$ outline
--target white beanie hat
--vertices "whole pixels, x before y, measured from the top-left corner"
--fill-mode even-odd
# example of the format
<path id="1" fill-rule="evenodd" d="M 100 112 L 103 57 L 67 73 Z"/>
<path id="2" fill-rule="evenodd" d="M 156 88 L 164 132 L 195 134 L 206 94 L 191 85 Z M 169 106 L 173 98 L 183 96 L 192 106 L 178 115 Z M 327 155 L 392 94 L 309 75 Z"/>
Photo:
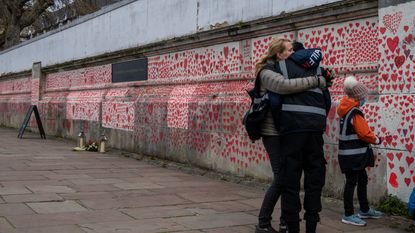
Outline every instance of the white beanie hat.
<path id="1" fill-rule="evenodd" d="M 367 97 L 368 93 L 368 90 L 363 84 L 356 80 L 357 79 L 353 76 L 347 76 L 344 82 L 344 91 L 349 98 L 352 98 L 356 100 L 361 100 Z"/>

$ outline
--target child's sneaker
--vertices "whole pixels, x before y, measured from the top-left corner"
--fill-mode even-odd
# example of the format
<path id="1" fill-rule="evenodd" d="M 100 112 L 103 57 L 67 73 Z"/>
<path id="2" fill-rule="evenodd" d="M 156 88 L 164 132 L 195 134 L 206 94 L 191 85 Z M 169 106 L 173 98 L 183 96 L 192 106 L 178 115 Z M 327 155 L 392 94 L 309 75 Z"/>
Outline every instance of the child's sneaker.
<path id="1" fill-rule="evenodd" d="M 361 218 L 370 218 L 377 219 L 383 216 L 383 213 L 379 211 L 375 210 L 371 208 L 365 213 L 361 211 L 359 211 L 358 216 Z"/>
<path id="2" fill-rule="evenodd" d="M 343 215 L 342 220 L 343 223 L 349 224 L 357 226 L 366 226 L 366 222 L 361 219 L 356 215 L 347 216 Z"/>
<path id="3" fill-rule="evenodd" d="M 262 228 L 257 225 L 256 228 L 255 233 L 277 233 L 279 232 L 275 230 L 272 226 L 267 226 L 269 227 Z"/>

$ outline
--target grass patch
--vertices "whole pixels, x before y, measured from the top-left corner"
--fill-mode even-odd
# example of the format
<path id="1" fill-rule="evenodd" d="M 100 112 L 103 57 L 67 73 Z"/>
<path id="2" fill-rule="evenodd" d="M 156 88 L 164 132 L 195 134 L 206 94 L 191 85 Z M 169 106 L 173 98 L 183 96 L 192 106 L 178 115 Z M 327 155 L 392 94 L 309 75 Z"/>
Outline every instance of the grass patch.
<path id="1" fill-rule="evenodd" d="M 380 201 L 377 207 L 377 209 L 385 213 L 390 215 L 401 216 L 409 218 L 411 218 L 411 217 L 408 212 L 407 205 L 407 204 L 402 201 L 397 197 L 393 195 L 389 195 L 380 200 Z"/>

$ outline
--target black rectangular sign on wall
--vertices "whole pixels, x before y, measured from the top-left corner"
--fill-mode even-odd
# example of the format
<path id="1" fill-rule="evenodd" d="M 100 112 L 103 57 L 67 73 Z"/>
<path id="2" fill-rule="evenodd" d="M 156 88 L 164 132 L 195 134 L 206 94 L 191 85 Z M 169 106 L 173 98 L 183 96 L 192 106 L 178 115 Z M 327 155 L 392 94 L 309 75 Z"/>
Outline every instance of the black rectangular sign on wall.
<path id="1" fill-rule="evenodd" d="M 121 82 L 138 81 L 147 80 L 147 71 L 148 63 L 147 58 L 141 58 L 139 59 L 120 63 L 112 64 L 112 83 Z"/>
<path id="2" fill-rule="evenodd" d="M 379 0 L 378 4 L 379 8 L 385 8 L 385 7 L 397 5 L 402 4 L 404 3 L 414 1 L 412 0 Z"/>

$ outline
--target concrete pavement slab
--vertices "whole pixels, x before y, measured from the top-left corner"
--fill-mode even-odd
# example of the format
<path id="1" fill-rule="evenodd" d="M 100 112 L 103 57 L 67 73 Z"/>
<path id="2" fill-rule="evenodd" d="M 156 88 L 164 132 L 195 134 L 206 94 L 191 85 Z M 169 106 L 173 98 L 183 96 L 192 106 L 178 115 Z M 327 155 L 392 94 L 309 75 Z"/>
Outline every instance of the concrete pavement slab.
<path id="1" fill-rule="evenodd" d="M 26 205 L 22 203 L 12 204 L 6 203 L 8 204 L 0 204 L 0 216 L 6 216 L 19 215 L 34 214 L 34 211 L 32 210 Z"/>
<path id="2" fill-rule="evenodd" d="M 212 190 L 208 192 L 192 192 L 182 193 L 176 194 L 179 196 L 187 200 L 189 200 L 193 202 L 206 202 L 225 201 L 236 200 L 240 200 L 244 199 L 244 197 L 230 193 L 226 192 L 222 192 L 219 190 L 212 189 L 214 190 Z"/>
<path id="3" fill-rule="evenodd" d="M 59 170 L 53 171 L 57 174 L 87 174 L 85 175 L 94 174 L 104 174 L 108 173 L 108 170 L 104 169 L 68 169 L 66 170 Z"/>
<path id="4" fill-rule="evenodd" d="M 93 211 L 71 212 L 63 213 L 41 214 L 22 215 L 16 216 L 7 216 L 7 220 L 14 226 L 17 228 L 43 227 L 50 226 L 68 225 L 89 223 L 110 222 L 118 222 L 131 221 L 132 218 L 118 211 L 112 210 L 104 210 L 102 211 Z"/>
<path id="5" fill-rule="evenodd" d="M 124 157 L 121 152 L 114 151 L 105 154 L 90 152 L 76 152 L 70 151 L 77 143 L 49 137 L 47 141 L 34 137 L 21 140 L 16 138 L 16 130 L 0 128 L 0 229 L 1 233 L 110 233 L 142 232 L 149 233 L 157 232 L 194 233 L 253 233 L 255 224 L 266 186 L 257 184 L 250 187 L 221 180 L 222 175 L 215 176 L 211 173 L 202 172 L 186 167 L 185 174 L 178 164 L 170 166 L 168 161 L 157 162 L 141 156 L 142 160 Z M 322 233 L 352 232 L 363 233 L 385 232 L 400 233 L 409 220 L 387 216 L 380 220 L 368 220 L 368 227 L 358 227 L 342 224 L 340 218 L 342 211 L 342 201 L 324 198 L 321 219 L 317 232 Z M 278 202 L 273 217 L 273 224 L 277 226 L 280 213 Z M 6 148 L 1 145 L 15 145 Z M 304 221 L 300 224 L 304 231 Z"/>
<path id="6" fill-rule="evenodd" d="M 145 189 L 158 189 L 165 188 L 165 187 L 154 183 L 146 182 L 135 182 L 133 183 L 119 183 L 113 184 L 114 186 L 119 188 L 123 190 L 128 190 Z"/>
<path id="7" fill-rule="evenodd" d="M 136 174 L 138 173 L 130 172 L 115 172 L 111 173 L 103 173 L 89 174 L 90 177 L 97 178 L 119 178 L 125 181 L 126 181 L 125 178 L 135 178 L 140 175 Z"/>
<path id="8" fill-rule="evenodd" d="M 256 208 L 258 207 L 253 207 L 240 202 L 241 201 L 217 201 L 219 202 L 214 201 L 216 202 L 196 203 L 192 205 L 194 207 L 213 210 L 219 213 L 236 212 L 247 212 L 258 209 Z"/>
<path id="9" fill-rule="evenodd" d="M 80 225 L 83 230 L 88 233 L 145 233 L 168 232 L 174 232 L 188 229 L 186 227 L 175 222 L 169 219 L 156 218 L 154 219 L 149 219 L 139 220 L 124 222 L 103 223 L 89 224 L 82 224 Z"/>
<path id="10" fill-rule="evenodd" d="M 254 228 L 253 227 L 243 226 L 238 226 L 236 227 L 228 227 L 222 228 L 208 229 L 203 231 L 203 232 L 208 233 L 236 233 L 234 232 L 243 233 L 250 233 L 254 232 Z"/>
<path id="11" fill-rule="evenodd" d="M 47 160 L 61 160 L 66 158 L 64 156 L 60 156 L 54 155 L 52 156 L 38 156 L 32 159 L 34 160 L 38 160 L 42 161 Z"/>
<path id="12" fill-rule="evenodd" d="M 353 232 L 356 233 L 403 233 L 407 232 L 399 229 L 383 228 L 376 228 L 374 229 L 363 229 L 355 231 Z M 327 232 L 329 232 L 328 230 Z"/>
<path id="13" fill-rule="evenodd" d="M 174 233 L 196 233 L 207 232 L 205 231 L 193 230 L 187 231 L 188 230 L 184 231 L 177 231 Z"/>
<path id="14" fill-rule="evenodd" d="M 159 194 L 153 191 L 159 189 L 145 190 L 141 189 L 139 190 L 128 190 L 112 191 L 111 194 L 112 194 L 114 198 L 139 198 L 143 196 L 146 196 L 157 195 Z"/>
<path id="15" fill-rule="evenodd" d="M 74 167 L 75 166 L 67 165 L 32 165 L 34 166 L 27 165 L 27 167 L 20 167 L 19 170 L 21 170 L 26 169 L 30 171 L 30 170 L 35 171 L 43 171 L 60 170 L 64 170 L 73 169 Z M 19 168 L 16 166 L 12 166 L 16 169 Z"/>
<path id="16" fill-rule="evenodd" d="M 60 194 L 60 196 L 66 200 L 74 200 L 93 199 L 109 199 L 114 197 L 114 195 L 110 192 L 100 191 L 102 192 L 78 192 L 74 193 Z"/>
<path id="17" fill-rule="evenodd" d="M 0 182 L 9 181 L 24 181 L 41 180 L 46 180 L 47 178 L 43 176 L 37 175 L 16 175 L 12 176 L 0 176 Z"/>
<path id="18" fill-rule="evenodd" d="M 107 170 L 107 172 L 112 173 L 130 173 L 134 174 L 143 173 L 142 169 L 140 168 L 111 168 Z M 142 161 L 141 161 L 135 161 L 133 162 L 142 163 Z M 153 165 L 148 165 L 151 166 Z M 147 166 L 146 168 L 148 168 Z"/>
<path id="19" fill-rule="evenodd" d="M 120 189 L 111 184 L 98 184 L 96 185 L 71 185 L 70 187 L 78 192 L 91 192 L 108 191 L 119 191 Z"/>
<path id="20" fill-rule="evenodd" d="M 35 193 L 72 193 L 76 192 L 75 190 L 67 186 L 55 185 L 30 185 L 26 187 Z"/>
<path id="21" fill-rule="evenodd" d="M 252 198 L 241 200 L 239 201 L 241 202 L 248 205 L 255 207 L 261 206 L 263 199 L 263 197 L 258 197 L 260 198 Z M 279 202 L 278 204 L 277 202 L 277 206 L 280 206 Z"/>
<path id="22" fill-rule="evenodd" d="M 47 179 L 56 180 L 63 180 L 80 179 L 92 179 L 93 177 L 89 175 L 83 174 L 56 174 L 54 173 L 52 174 L 45 175 L 43 176 L 49 178 Z"/>
<path id="23" fill-rule="evenodd" d="M 31 208 L 37 213 L 43 214 L 54 213 L 72 212 L 87 211 L 87 209 L 86 209 L 74 201 L 68 200 L 61 202 L 43 202 L 27 203 L 27 205 Z"/>
<path id="24" fill-rule="evenodd" d="M 57 180 L 46 179 L 42 180 L 33 180 L 15 181 L 2 181 L 1 184 L 5 186 L 18 186 L 16 185 L 23 186 L 66 186 L 73 184 L 68 181 L 62 180 Z"/>
<path id="25" fill-rule="evenodd" d="M 96 210 L 111 209 L 129 208 L 140 207 L 154 206 L 169 205 L 173 205 L 191 203 L 184 199 L 174 195 L 153 195 L 151 196 L 144 196 L 134 199 L 114 198 L 110 199 L 106 199 L 90 200 L 92 199 L 85 200 L 81 200 L 82 205 L 88 207 L 86 208 Z"/>
<path id="26" fill-rule="evenodd" d="M 42 193 L 36 194 L 38 193 L 34 194 L 30 194 L 12 195 L 4 195 L 2 196 L 4 200 L 8 203 L 18 203 L 37 202 L 56 201 L 60 201 L 64 199 L 60 196 L 54 193 Z"/>
<path id="27" fill-rule="evenodd" d="M 198 209 L 197 207 L 192 208 L 188 206 L 178 205 L 172 206 L 163 206 L 149 207 L 137 208 L 121 209 L 122 212 L 136 219 L 160 218 L 188 216 L 192 216 L 199 215 L 203 213 L 207 213 L 207 211 L 202 209 Z M 209 213 L 216 213 L 212 209 Z"/>
<path id="28" fill-rule="evenodd" d="M 11 232 L 12 231 L 15 229 L 8 221 L 5 217 L 0 217 L 0 232 L 5 233 Z"/>
<path id="29" fill-rule="evenodd" d="M 163 182 L 179 182 L 186 181 L 182 178 L 184 177 L 177 177 L 173 176 L 167 177 L 162 176 L 162 177 L 157 176 L 153 177 L 138 177 L 139 174 L 138 174 L 134 177 L 128 177 L 122 178 L 123 181 L 131 183 L 151 182 L 156 182 L 154 183 Z"/>
<path id="30" fill-rule="evenodd" d="M 92 178 L 88 179 L 82 178 L 80 179 L 69 179 L 68 181 L 76 185 L 84 185 L 101 184 L 111 184 L 122 183 L 123 181 L 123 180 L 112 178 Z"/>
<path id="31" fill-rule="evenodd" d="M 13 229 L 12 231 L 8 232 L 8 231 L 3 233 L 85 233 L 79 226 L 75 225 L 66 225 L 64 226 L 59 226 L 43 227 L 39 227 L 21 228 Z"/>
<path id="32" fill-rule="evenodd" d="M 54 175 L 55 173 L 51 171 L 21 171 L 23 170 L 18 171 L 12 170 L 14 171 L 0 171 L 0 175 L 1 177 L 6 176 L 20 176 L 18 175 L 25 176 L 41 176 Z"/>
<path id="33" fill-rule="evenodd" d="M 30 190 L 23 186 L 18 185 L 20 186 L 10 186 L 0 187 L 0 195 L 7 195 L 20 194 L 24 194 L 33 193 Z"/>
<path id="34" fill-rule="evenodd" d="M 171 219 L 176 222 L 180 224 L 185 226 L 190 229 L 205 229 L 223 227 L 230 227 L 234 226 L 243 225 L 255 224 L 257 221 L 257 217 L 255 216 L 244 213 L 227 213 L 219 214 L 209 214 L 196 216 L 192 216 L 172 218 Z"/>

